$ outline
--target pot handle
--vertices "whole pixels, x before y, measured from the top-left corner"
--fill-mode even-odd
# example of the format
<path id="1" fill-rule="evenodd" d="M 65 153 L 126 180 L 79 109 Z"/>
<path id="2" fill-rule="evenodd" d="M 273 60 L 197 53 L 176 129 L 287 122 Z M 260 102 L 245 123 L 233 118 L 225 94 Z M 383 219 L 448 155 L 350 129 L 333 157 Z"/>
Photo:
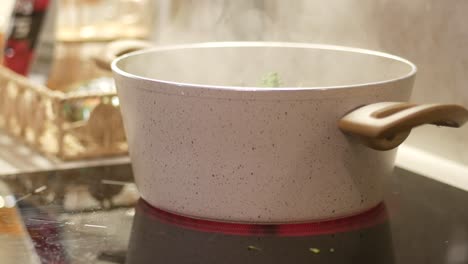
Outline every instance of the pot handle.
<path id="1" fill-rule="evenodd" d="M 456 127 L 462 126 L 468 119 L 468 110 L 460 105 L 448 104 L 424 104 L 420 105 L 400 102 L 381 102 L 361 107 L 347 114 L 339 120 L 338 127 L 345 133 L 358 137 L 364 144 L 373 149 L 378 150 L 389 150 L 397 147 L 407 138 L 410 133 L 412 128 L 425 124 L 431 124 L 439 126 Z"/>
<path id="2" fill-rule="evenodd" d="M 98 54 L 95 55 L 93 59 L 98 67 L 102 69 L 110 71 L 111 69 L 111 64 L 114 59 L 118 57 L 127 53 L 135 51 L 153 47 L 153 44 L 147 41 L 134 39 L 128 39 L 126 40 L 119 40 L 111 42 L 105 46 L 103 50 Z"/>

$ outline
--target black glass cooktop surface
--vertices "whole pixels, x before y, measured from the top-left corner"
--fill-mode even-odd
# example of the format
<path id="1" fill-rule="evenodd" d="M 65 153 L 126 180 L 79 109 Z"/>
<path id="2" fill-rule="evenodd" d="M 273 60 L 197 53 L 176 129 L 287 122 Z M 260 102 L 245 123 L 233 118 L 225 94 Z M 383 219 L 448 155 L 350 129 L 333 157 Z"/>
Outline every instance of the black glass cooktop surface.
<path id="1" fill-rule="evenodd" d="M 468 263 L 468 193 L 421 176 L 397 169 L 392 178 L 387 181 L 385 201 L 374 208 L 357 216 L 333 221 L 309 224 L 281 225 L 250 225 L 226 224 L 188 218 L 175 215 L 153 208 L 140 199 L 134 183 L 130 164 L 102 167 L 0 176 L 0 263 L 233 263 L 435 263 Z"/>

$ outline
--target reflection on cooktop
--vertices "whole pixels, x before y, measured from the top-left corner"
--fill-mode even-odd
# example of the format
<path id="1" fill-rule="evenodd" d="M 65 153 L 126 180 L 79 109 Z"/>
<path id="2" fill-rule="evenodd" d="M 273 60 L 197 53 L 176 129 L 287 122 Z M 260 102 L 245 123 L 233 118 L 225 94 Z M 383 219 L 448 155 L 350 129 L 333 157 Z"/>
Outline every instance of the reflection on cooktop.
<path id="1" fill-rule="evenodd" d="M 468 192 L 398 169 L 385 183 L 385 204 L 352 218 L 306 225 L 271 225 L 263 226 L 222 224 L 182 217 L 154 209 L 138 198 L 130 166 L 124 165 L 0 176 L 0 264 L 59 263 L 98 264 L 121 263 L 161 263 L 165 264 L 194 263 L 287 263 L 334 263 L 457 264 L 468 264 Z"/>
<path id="2" fill-rule="evenodd" d="M 233 224 L 194 219 L 172 214 L 153 208 L 141 199 L 137 205 L 127 255 L 127 264 L 160 263 L 270 263 L 394 263 L 391 234 L 389 227 L 386 206 L 382 204 L 362 214 L 349 218 L 309 224 L 264 225 Z"/>

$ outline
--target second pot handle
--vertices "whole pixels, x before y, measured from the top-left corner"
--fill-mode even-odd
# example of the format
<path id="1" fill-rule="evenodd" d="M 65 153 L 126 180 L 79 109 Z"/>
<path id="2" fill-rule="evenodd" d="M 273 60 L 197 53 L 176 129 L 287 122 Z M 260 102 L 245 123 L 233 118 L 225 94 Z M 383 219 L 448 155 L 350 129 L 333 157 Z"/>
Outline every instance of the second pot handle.
<path id="1" fill-rule="evenodd" d="M 424 104 L 420 105 L 408 103 L 396 102 L 382 102 L 363 106 L 347 114 L 339 121 L 338 125 L 341 130 L 346 133 L 357 137 L 365 144 L 371 148 L 378 150 L 389 150 L 394 148 L 401 144 L 408 136 L 412 128 L 425 124 L 433 124 L 438 126 L 459 127 L 463 125 L 468 119 L 468 110 L 462 106 L 450 104 Z"/>
<path id="2" fill-rule="evenodd" d="M 94 60 L 97 66 L 105 70 L 111 70 L 110 67 L 113 60 L 118 57 L 125 54 L 130 52 L 144 49 L 153 47 L 153 44 L 147 41 L 134 39 L 128 39 L 126 40 L 119 40 L 111 42 L 104 47 L 103 51 L 98 54 L 94 56 Z"/>

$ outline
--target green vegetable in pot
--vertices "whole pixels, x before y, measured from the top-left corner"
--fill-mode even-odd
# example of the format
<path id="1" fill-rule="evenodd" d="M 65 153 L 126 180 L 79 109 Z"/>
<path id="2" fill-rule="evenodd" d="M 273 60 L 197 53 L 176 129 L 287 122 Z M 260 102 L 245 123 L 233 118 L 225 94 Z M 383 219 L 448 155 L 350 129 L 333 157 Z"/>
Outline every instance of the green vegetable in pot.
<path id="1" fill-rule="evenodd" d="M 262 87 L 268 87 L 273 88 L 280 87 L 281 84 L 281 80 L 277 72 L 269 72 L 271 73 L 267 73 L 262 79 L 261 84 Z"/>

